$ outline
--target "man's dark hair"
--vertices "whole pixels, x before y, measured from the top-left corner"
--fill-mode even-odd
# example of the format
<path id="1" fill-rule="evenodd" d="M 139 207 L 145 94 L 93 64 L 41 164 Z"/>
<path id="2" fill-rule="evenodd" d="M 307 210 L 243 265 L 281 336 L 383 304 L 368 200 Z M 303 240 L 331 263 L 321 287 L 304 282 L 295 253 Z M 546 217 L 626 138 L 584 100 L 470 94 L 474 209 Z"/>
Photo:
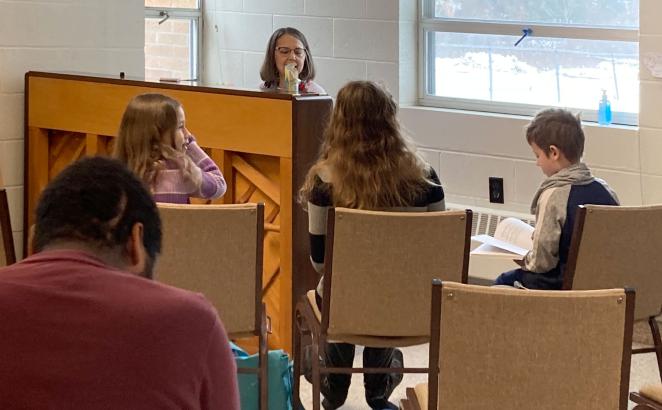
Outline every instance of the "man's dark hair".
<path id="1" fill-rule="evenodd" d="M 131 234 L 132 227 L 137 223 L 143 223 L 143 244 L 152 263 L 161 249 L 161 223 L 157 208 L 150 194 L 139 179 L 132 174 L 125 165 L 116 160 L 103 157 L 83 158 L 69 166 L 51 181 L 41 195 L 36 211 L 36 227 L 34 239 L 34 248 L 37 253 L 48 245 L 57 241 L 78 241 L 101 250 L 117 248 L 126 244 Z"/>

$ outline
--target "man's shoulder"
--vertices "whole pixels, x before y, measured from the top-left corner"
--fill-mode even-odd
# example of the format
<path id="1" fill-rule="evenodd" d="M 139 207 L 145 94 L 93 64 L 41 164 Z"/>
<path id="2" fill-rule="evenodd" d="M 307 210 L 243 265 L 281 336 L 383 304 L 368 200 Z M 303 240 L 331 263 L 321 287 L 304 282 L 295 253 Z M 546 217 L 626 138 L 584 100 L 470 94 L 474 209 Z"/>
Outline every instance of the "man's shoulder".
<path id="1" fill-rule="evenodd" d="M 158 310 L 152 310 L 157 314 L 171 315 L 175 314 L 182 315 L 191 315 L 201 318 L 206 317 L 213 320 L 216 316 L 216 312 L 212 304 L 207 300 L 203 294 L 171 286 L 157 281 L 149 280 L 142 278 L 135 278 L 136 283 L 132 285 L 127 284 L 127 290 L 133 293 L 135 297 L 140 297 L 144 302 L 149 303 L 158 308 Z"/>
<path id="2" fill-rule="evenodd" d="M 135 317 L 142 316 L 148 321 L 162 315 L 194 315 L 200 318 L 216 319 L 216 312 L 212 305 L 202 294 L 174 287 L 108 266 L 87 254 L 71 252 L 53 252 L 43 255 L 36 255 L 14 265 L 0 269 L 0 293 L 11 295 L 17 294 L 27 297 L 37 297 L 45 293 L 56 294 L 63 298 L 70 296 L 73 300 L 78 295 L 84 294 L 86 298 L 97 300 L 100 307 L 104 307 L 109 314 L 135 311 Z"/>
<path id="3" fill-rule="evenodd" d="M 173 287 L 160 283 L 156 283 L 163 289 L 163 297 L 164 303 L 172 304 L 175 308 L 207 315 L 211 317 L 216 317 L 216 313 L 215 309 L 209 300 L 207 300 L 203 294 Z"/>

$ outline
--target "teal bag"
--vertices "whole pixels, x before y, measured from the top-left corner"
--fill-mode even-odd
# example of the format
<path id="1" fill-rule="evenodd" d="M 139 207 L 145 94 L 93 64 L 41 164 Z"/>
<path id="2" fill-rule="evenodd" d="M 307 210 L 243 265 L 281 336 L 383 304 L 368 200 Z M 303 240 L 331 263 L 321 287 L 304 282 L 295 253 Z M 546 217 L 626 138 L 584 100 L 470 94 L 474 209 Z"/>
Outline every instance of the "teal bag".
<path id="1" fill-rule="evenodd" d="M 268 352 L 268 359 L 267 363 L 268 371 L 268 404 L 267 408 L 270 410 L 292 410 L 292 402 L 293 370 L 292 364 L 287 354 L 282 350 L 272 350 Z M 258 378 L 256 374 L 238 374 L 241 410 L 257 410 L 259 397 Z M 248 367 L 257 368 L 258 364 L 258 354 L 250 355 L 238 346 L 231 342 L 232 349 L 237 367 Z"/>

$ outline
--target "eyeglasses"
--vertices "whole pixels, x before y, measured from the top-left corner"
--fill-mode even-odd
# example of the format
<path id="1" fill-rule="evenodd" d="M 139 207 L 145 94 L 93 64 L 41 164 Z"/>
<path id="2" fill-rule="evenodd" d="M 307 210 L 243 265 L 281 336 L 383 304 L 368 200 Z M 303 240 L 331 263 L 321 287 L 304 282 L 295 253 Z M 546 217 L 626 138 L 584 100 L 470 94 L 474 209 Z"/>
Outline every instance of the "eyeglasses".
<path id="1" fill-rule="evenodd" d="M 294 54 L 298 57 L 302 57 L 306 55 L 306 49 L 304 48 L 300 48 L 298 47 L 293 49 L 288 47 L 281 46 L 276 48 L 277 52 L 284 56 L 290 54 L 294 50 Z"/>

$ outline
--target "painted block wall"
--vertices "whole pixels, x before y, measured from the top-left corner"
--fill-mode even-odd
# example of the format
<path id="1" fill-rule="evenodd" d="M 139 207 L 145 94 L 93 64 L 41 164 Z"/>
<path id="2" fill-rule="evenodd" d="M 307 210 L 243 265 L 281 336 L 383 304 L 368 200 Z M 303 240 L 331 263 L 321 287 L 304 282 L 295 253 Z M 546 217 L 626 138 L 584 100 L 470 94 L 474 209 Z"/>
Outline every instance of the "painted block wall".
<path id="1" fill-rule="evenodd" d="M 309 39 L 319 73 L 317 80 L 332 96 L 347 80 L 366 79 L 382 81 L 399 100 L 401 121 L 430 163 L 438 170 L 450 203 L 519 212 L 528 212 L 531 198 L 543 176 L 536 166 L 531 152 L 524 139 L 524 128 L 529 118 L 415 107 L 417 58 L 417 0 L 216 0 L 207 2 L 206 41 L 204 48 L 206 77 L 213 83 L 254 88 L 259 82 L 259 70 L 267 40 L 274 29 L 288 24 L 301 29 Z M 662 150 L 662 115 L 656 114 L 662 105 L 662 80 L 653 78 L 642 68 L 640 130 L 636 127 L 584 125 L 587 138 L 584 159 L 599 177 L 606 179 L 618 193 L 623 204 L 634 205 L 662 202 L 662 162 L 657 159 Z M 658 23 L 662 17 L 662 3 L 658 0 L 641 0 L 641 19 L 640 52 L 662 51 L 662 27 Z M 488 200 L 488 176 L 504 177 L 505 204 L 490 204 Z"/>
<path id="2" fill-rule="evenodd" d="M 212 84 L 253 88 L 260 84 L 259 72 L 269 37 L 275 29 L 286 26 L 296 27 L 306 35 L 318 73 L 315 80 L 319 83 L 333 96 L 346 81 L 357 79 L 368 79 L 382 82 L 395 97 L 399 98 L 400 57 L 407 58 L 416 50 L 415 36 L 416 0 L 214 0 L 206 2 L 204 6 L 205 20 L 203 54 L 204 80 Z M 400 50 L 400 25 L 410 35 L 404 51 Z M 408 76 L 415 81 L 415 67 L 410 64 L 402 64 L 403 69 L 411 70 Z M 408 94 L 410 102 L 414 101 L 414 94 Z"/>
<path id="3" fill-rule="evenodd" d="M 24 77 L 25 71 L 72 71 L 93 73 L 116 74 L 123 70 L 128 76 L 142 76 L 144 71 L 144 9 L 142 3 L 134 0 L 118 0 L 114 1 L 94 0 L 7 1 L 0 1 L 0 125 L 0 174 L 8 192 L 12 227 L 18 255 L 22 255 L 23 219 Z"/>

